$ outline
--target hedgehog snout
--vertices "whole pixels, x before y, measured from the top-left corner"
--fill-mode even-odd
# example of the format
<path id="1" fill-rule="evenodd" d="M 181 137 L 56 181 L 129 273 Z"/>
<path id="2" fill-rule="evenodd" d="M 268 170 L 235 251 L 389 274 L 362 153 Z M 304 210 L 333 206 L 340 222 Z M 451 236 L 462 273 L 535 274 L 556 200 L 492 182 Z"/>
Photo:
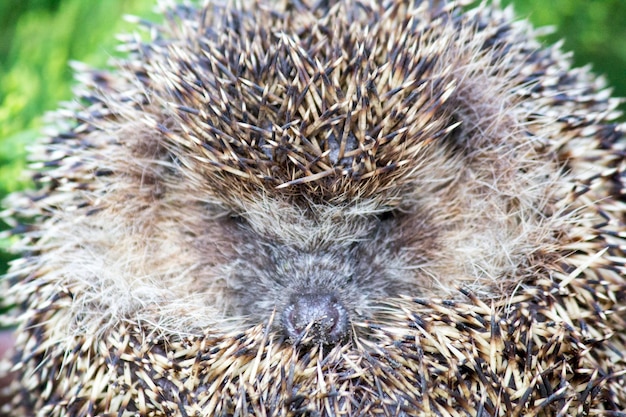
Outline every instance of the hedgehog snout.
<path id="1" fill-rule="evenodd" d="M 346 337 L 349 326 L 349 313 L 333 293 L 306 293 L 293 296 L 283 311 L 281 317 L 281 323 L 286 337 L 293 343 L 307 342 L 327 344 L 336 344 Z"/>

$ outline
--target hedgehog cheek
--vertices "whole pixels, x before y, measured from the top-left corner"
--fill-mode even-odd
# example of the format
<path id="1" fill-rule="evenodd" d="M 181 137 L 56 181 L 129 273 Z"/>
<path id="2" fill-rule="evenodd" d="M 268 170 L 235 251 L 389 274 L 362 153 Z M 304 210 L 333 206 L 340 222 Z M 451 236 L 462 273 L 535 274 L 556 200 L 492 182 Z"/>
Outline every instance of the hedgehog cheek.
<path id="1" fill-rule="evenodd" d="M 350 322 L 348 312 L 334 293 L 325 293 L 313 292 L 293 295 L 287 305 L 283 310 L 280 319 L 283 331 L 288 340 L 294 344 L 337 344 L 347 337 Z"/>

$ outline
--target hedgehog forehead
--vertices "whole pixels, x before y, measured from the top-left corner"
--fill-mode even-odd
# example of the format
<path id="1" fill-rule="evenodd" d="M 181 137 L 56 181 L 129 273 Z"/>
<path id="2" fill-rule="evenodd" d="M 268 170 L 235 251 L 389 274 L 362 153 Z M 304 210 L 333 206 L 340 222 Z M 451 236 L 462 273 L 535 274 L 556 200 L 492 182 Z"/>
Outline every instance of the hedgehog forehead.
<path id="1" fill-rule="evenodd" d="M 170 109 L 177 125 L 166 134 L 188 166 L 204 166 L 206 176 L 224 184 L 221 193 L 241 194 L 241 186 L 249 186 L 251 182 L 265 190 L 296 187 L 297 192 L 316 197 L 348 200 L 357 196 L 369 197 L 374 191 L 382 201 L 385 190 L 408 176 L 424 147 L 453 128 L 454 122 L 441 107 L 455 88 L 435 58 L 442 56 L 443 42 L 434 42 L 425 22 L 414 19 L 420 10 L 408 11 L 403 4 L 383 5 L 355 2 L 340 2 L 320 17 L 310 10 L 297 9 L 279 18 L 264 11 L 235 11 L 217 20 L 217 27 L 206 26 L 202 37 L 173 41 L 165 47 L 152 47 L 150 76 L 165 88 L 154 93 Z M 268 25 L 259 25 L 257 21 L 268 21 Z"/>
<path id="2" fill-rule="evenodd" d="M 378 223 L 376 215 L 384 211 L 374 199 L 363 200 L 349 204 L 317 204 L 309 201 L 306 206 L 294 204 L 286 200 L 270 198 L 266 196 L 252 201 L 242 201 L 240 215 L 246 219 L 246 226 L 254 235 L 274 244 L 303 249 L 309 249 L 323 247 L 337 244 L 341 245 L 357 241 L 370 232 Z"/>

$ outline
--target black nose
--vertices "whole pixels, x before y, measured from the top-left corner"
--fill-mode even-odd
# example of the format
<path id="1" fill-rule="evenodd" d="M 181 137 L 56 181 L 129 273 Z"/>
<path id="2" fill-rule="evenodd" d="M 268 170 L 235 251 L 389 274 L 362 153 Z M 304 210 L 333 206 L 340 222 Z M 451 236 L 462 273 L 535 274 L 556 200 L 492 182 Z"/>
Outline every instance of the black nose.
<path id="1" fill-rule="evenodd" d="M 281 321 L 285 334 L 292 343 L 309 342 L 327 344 L 334 344 L 344 339 L 347 334 L 349 326 L 348 312 L 333 294 L 298 294 L 291 298 L 290 302 L 283 311 Z"/>

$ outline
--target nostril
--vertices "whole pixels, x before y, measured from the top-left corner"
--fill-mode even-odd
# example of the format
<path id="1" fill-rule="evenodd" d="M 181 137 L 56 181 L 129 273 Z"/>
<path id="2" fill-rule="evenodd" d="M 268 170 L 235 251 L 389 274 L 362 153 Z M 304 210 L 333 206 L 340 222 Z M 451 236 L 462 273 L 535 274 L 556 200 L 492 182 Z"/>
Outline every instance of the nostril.
<path id="1" fill-rule="evenodd" d="M 292 297 L 282 314 L 281 321 L 285 334 L 292 343 L 300 342 L 309 338 L 316 343 L 331 344 L 339 342 L 346 336 L 349 325 L 348 312 L 333 294 L 302 294 Z"/>

